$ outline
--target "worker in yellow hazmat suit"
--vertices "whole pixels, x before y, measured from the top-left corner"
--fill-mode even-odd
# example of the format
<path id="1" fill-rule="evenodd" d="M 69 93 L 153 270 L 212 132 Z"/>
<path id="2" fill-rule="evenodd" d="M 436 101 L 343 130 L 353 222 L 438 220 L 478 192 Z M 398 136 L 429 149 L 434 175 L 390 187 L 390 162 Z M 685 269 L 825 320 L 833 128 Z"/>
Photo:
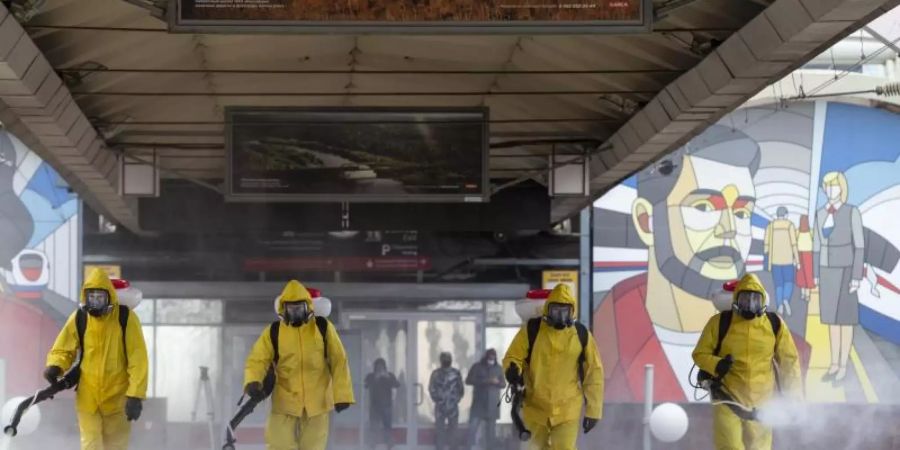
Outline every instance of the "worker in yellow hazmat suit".
<path id="1" fill-rule="evenodd" d="M 515 385 L 525 384 L 525 395 L 522 413 L 525 424 L 532 435 L 528 449 L 574 450 L 580 427 L 587 434 L 602 417 L 603 393 L 603 370 L 596 345 L 591 335 L 583 325 L 575 321 L 576 301 L 568 285 L 559 284 L 549 295 L 543 307 L 542 316 L 526 323 L 516 335 L 505 355 L 503 363 L 508 383 Z M 583 406 L 586 415 L 578 426 Z"/>
<path id="2" fill-rule="evenodd" d="M 699 369 L 719 378 L 724 386 L 724 393 L 748 409 L 756 409 L 775 396 L 778 383 L 784 395 L 797 399 L 802 397 L 801 371 L 798 353 L 790 331 L 782 319 L 773 313 L 766 313 L 767 297 L 765 290 L 757 276 L 749 273 L 741 279 L 734 290 L 732 311 L 719 314 L 709 320 L 692 355 Z M 767 450 L 772 448 L 772 431 L 757 420 L 739 417 L 740 409 L 720 403 L 714 398 L 713 414 L 714 439 L 716 450 Z M 715 348 L 719 345 L 720 328 L 723 314 L 731 315 L 718 355 Z"/>
<path id="3" fill-rule="evenodd" d="M 95 268 L 85 280 L 80 297 L 81 310 L 71 315 L 65 324 L 48 355 L 44 377 L 53 384 L 75 363 L 78 352 L 83 348 L 76 402 L 82 450 L 127 450 L 131 427 L 129 422 L 137 420 L 140 416 L 148 382 L 148 359 L 140 322 L 135 313 L 118 304 L 118 298 L 110 280 L 104 271 Z M 79 317 L 83 318 L 83 344 L 79 339 Z"/>
<path id="4" fill-rule="evenodd" d="M 323 317 L 315 317 L 311 295 L 297 280 L 291 280 L 285 287 L 276 304 L 277 311 L 280 321 L 263 331 L 247 358 L 245 369 L 245 391 L 251 398 L 258 399 L 265 397 L 263 382 L 270 367 L 274 362 L 276 379 L 273 392 L 272 409 L 266 425 L 265 437 L 268 450 L 324 450 L 327 444 L 330 411 L 335 410 L 339 413 L 354 403 L 351 378 L 345 351 L 334 326 Z M 277 341 L 277 348 L 273 344 L 273 335 Z"/>

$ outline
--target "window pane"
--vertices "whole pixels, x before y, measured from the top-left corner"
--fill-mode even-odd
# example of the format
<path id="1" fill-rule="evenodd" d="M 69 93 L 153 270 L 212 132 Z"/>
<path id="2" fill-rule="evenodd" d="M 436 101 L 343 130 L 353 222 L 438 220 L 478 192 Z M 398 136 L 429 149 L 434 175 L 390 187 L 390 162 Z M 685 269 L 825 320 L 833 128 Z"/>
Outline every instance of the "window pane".
<path id="1" fill-rule="evenodd" d="M 184 299 L 161 299 L 156 301 L 156 319 L 157 323 L 173 324 L 203 324 L 207 323 L 214 324 L 221 323 L 223 315 L 222 300 Z"/>
<path id="2" fill-rule="evenodd" d="M 497 351 L 498 359 L 502 361 L 506 351 L 519 329 L 519 327 L 488 327 L 485 331 L 486 349 L 494 348 Z M 510 408 L 510 404 L 506 402 L 501 402 L 499 423 L 511 423 Z"/>
<path id="3" fill-rule="evenodd" d="M 149 299 L 143 299 L 134 310 L 134 311 L 139 318 L 142 324 L 153 324 L 153 313 L 154 301 Z"/>
<path id="4" fill-rule="evenodd" d="M 478 301 L 445 300 L 443 301 L 433 302 L 418 307 L 417 309 L 427 311 L 477 311 L 481 309 L 482 302 Z"/>
<path id="5" fill-rule="evenodd" d="M 435 413 L 435 406 L 429 394 L 429 382 L 432 372 L 440 367 L 439 356 L 441 352 L 450 352 L 453 358 L 453 367 L 459 369 L 464 377 L 472 365 L 481 356 L 476 354 L 480 332 L 475 321 L 456 320 L 421 320 L 417 322 L 417 345 L 418 363 L 417 374 L 419 382 L 423 385 L 424 397 L 418 406 L 417 413 L 420 430 L 424 427 L 429 428 L 434 427 Z M 471 386 L 465 386 L 463 399 L 459 404 L 459 423 L 467 423 L 469 416 L 469 411 L 471 404 Z"/>
<path id="6" fill-rule="evenodd" d="M 485 302 L 486 316 L 485 318 L 487 325 L 517 325 L 521 324 L 522 320 L 516 313 L 514 301 L 490 301 Z"/>
<path id="7" fill-rule="evenodd" d="M 407 426 L 407 388 L 411 375 L 407 366 L 408 337 L 407 322 L 403 320 L 382 320 L 364 319 L 358 320 L 350 319 L 350 329 L 359 330 L 362 336 L 362 352 L 361 359 L 363 366 L 359 372 L 369 375 L 374 369 L 374 361 L 378 358 L 384 358 L 388 371 L 394 374 L 397 379 L 401 384 L 401 388 L 392 391 L 393 402 L 392 407 L 394 426 Z M 357 391 L 362 393 L 362 399 L 357 398 L 357 402 L 363 402 L 365 409 L 369 407 L 371 397 L 378 394 L 367 389 L 361 389 Z M 353 380 L 356 385 L 364 385 L 364 380 Z M 367 414 L 371 411 L 366 409 L 367 417 L 370 421 L 376 420 Z"/>
<path id="8" fill-rule="evenodd" d="M 154 335 L 154 327 L 150 326 L 142 326 L 142 331 L 146 345 L 148 361 L 148 378 L 147 397 L 155 397 L 154 386 L 155 372 L 155 367 L 154 352 L 155 348 Z M 139 307 L 144 304 L 143 301 Z"/>
<path id="9" fill-rule="evenodd" d="M 212 393 L 216 393 L 221 379 L 221 357 L 220 352 L 221 328 L 208 326 L 158 326 L 157 331 L 157 348 L 161 349 L 157 354 L 156 395 L 167 399 L 167 412 L 169 421 L 190 421 L 200 375 L 200 366 L 209 367 Z M 206 400 L 204 396 L 201 400 L 197 413 L 198 421 L 207 416 Z M 216 415 L 220 415 L 217 406 L 213 404 Z"/>

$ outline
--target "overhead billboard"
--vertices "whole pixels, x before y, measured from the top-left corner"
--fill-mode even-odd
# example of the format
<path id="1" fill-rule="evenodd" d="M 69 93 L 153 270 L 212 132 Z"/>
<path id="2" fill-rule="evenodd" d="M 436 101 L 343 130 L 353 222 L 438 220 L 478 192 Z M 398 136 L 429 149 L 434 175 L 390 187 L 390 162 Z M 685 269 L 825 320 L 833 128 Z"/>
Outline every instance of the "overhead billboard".
<path id="1" fill-rule="evenodd" d="M 489 194 L 487 175 L 488 120 L 486 108 L 448 108 L 430 109 L 390 108 L 236 108 L 226 110 L 227 124 L 226 132 L 227 152 L 226 199 L 234 201 L 346 202 L 484 202 Z"/>
<path id="2" fill-rule="evenodd" d="M 606 30 L 620 32 L 629 27 L 639 31 L 649 28 L 651 0 L 447 0 L 426 2 L 411 0 L 352 0 L 345 2 L 318 0 L 178 0 L 172 20 L 173 29 L 187 31 L 203 28 L 230 32 L 253 31 L 316 32 L 423 33 L 517 33 L 602 32 Z"/>

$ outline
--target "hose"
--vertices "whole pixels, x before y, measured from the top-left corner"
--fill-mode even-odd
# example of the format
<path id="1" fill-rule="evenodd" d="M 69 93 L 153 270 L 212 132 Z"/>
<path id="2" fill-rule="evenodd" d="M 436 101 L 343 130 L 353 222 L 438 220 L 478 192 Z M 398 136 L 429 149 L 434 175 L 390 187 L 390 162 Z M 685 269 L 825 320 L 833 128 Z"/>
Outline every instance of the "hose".
<path id="1" fill-rule="evenodd" d="M 730 406 L 737 415 L 742 416 L 734 409 L 736 408 L 746 413 L 748 419 L 755 420 L 757 412 L 755 408 L 750 408 L 734 400 L 734 396 L 722 382 L 720 377 L 713 378 L 707 388 L 701 383 L 694 384 L 693 379 L 693 375 L 696 369 L 700 369 L 694 364 L 689 372 L 689 385 L 695 389 L 694 396 L 696 401 L 701 401 L 710 396 L 712 405 L 723 405 Z M 698 398 L 697 393 L 698 390 L 707 391 L 707 394 Z M 718 397 L 726 397 L 724 398 L 716 398 Z"/>
<path id="2" fill-rule="evenodd" d="M 691 368 L 689 375 L 689 384 L 694 390 L 693 396 L 695 402 L 699 402 L 709 398 L 710 394 L 708 390 L 699 384 L 694 384 L 694 371 L 699 368 L 694 364 Z M 698 391 L 706 392 L 706 394 L 698 397 Z"/>
<path id="3" fill-rule="evenodd" d="M 725 405 L 734 406 L 739 408 L 751 414 L 756 414 L 756 410 L 752 408 L 748 408 L 748 407 L 740 403 L 735 401 L 725 400 L 715 400 L 711 401 L 711 405 Z"/>
<path id="4" fill-rule="evenodd" d="M 527 428 L 520 414 L 521 405 L 524 395 L 524 386 L 509 384 L 504 393 L 501 400 L 511 404 L 511 418 L 514 426 L 518 434 L 520 441 L 525 442 L 531 440 L 531 433 Z"/>

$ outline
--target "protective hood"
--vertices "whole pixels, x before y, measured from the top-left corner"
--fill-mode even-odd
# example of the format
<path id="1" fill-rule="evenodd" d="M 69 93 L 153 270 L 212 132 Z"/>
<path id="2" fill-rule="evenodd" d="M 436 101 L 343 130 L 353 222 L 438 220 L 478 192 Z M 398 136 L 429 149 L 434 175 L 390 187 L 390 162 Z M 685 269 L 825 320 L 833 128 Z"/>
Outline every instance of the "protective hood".
<path id="1" fill-rule="evenodd" d="M 546 316 L 549 312 L 549 304 L 554 303 L 558 303 L 571 305 L 573 311 L 572 316 L 573 320 L 577 318 L 577 302 L 569 286 L 565 284 L 558 284 L 550 293 L 543 306 L 542 314 Z"/>
<path id="2" fill-rule="evenodd" d="M 88 289 L 104 289 L 109 293 L 110 305 L 118 305 L 118 297 L 111 281 L 106 272 L 98 268 L 94 268 L 85 280 L 81 291 L 80 302 L 83 306 L 86 301 L 85 291 Z"/>
<path id="3" fill-rule="evenodd" d="M 306 302 L 309 312 L 314 312 L 312 298 L 308 290 L 297 280 L 290 280 L 285 286 L 281 294 L 278 298 L 277 307 L 277 312 L 280 316 L 284 314 L 284 303 L 302 301 Z"/>
<path id="4" fill-rule="evenodd" d="M 762 303 L 763 307 L 766 307 L 768 303 L 768 297 L 765 289 L 758 277 L 754 274 L 746 274 L 738 283 L 733 292 L 732 301 L 733 304 L 737 302 L 738 294 L 743 291 L 750 291 L 762 294 Z"/>

